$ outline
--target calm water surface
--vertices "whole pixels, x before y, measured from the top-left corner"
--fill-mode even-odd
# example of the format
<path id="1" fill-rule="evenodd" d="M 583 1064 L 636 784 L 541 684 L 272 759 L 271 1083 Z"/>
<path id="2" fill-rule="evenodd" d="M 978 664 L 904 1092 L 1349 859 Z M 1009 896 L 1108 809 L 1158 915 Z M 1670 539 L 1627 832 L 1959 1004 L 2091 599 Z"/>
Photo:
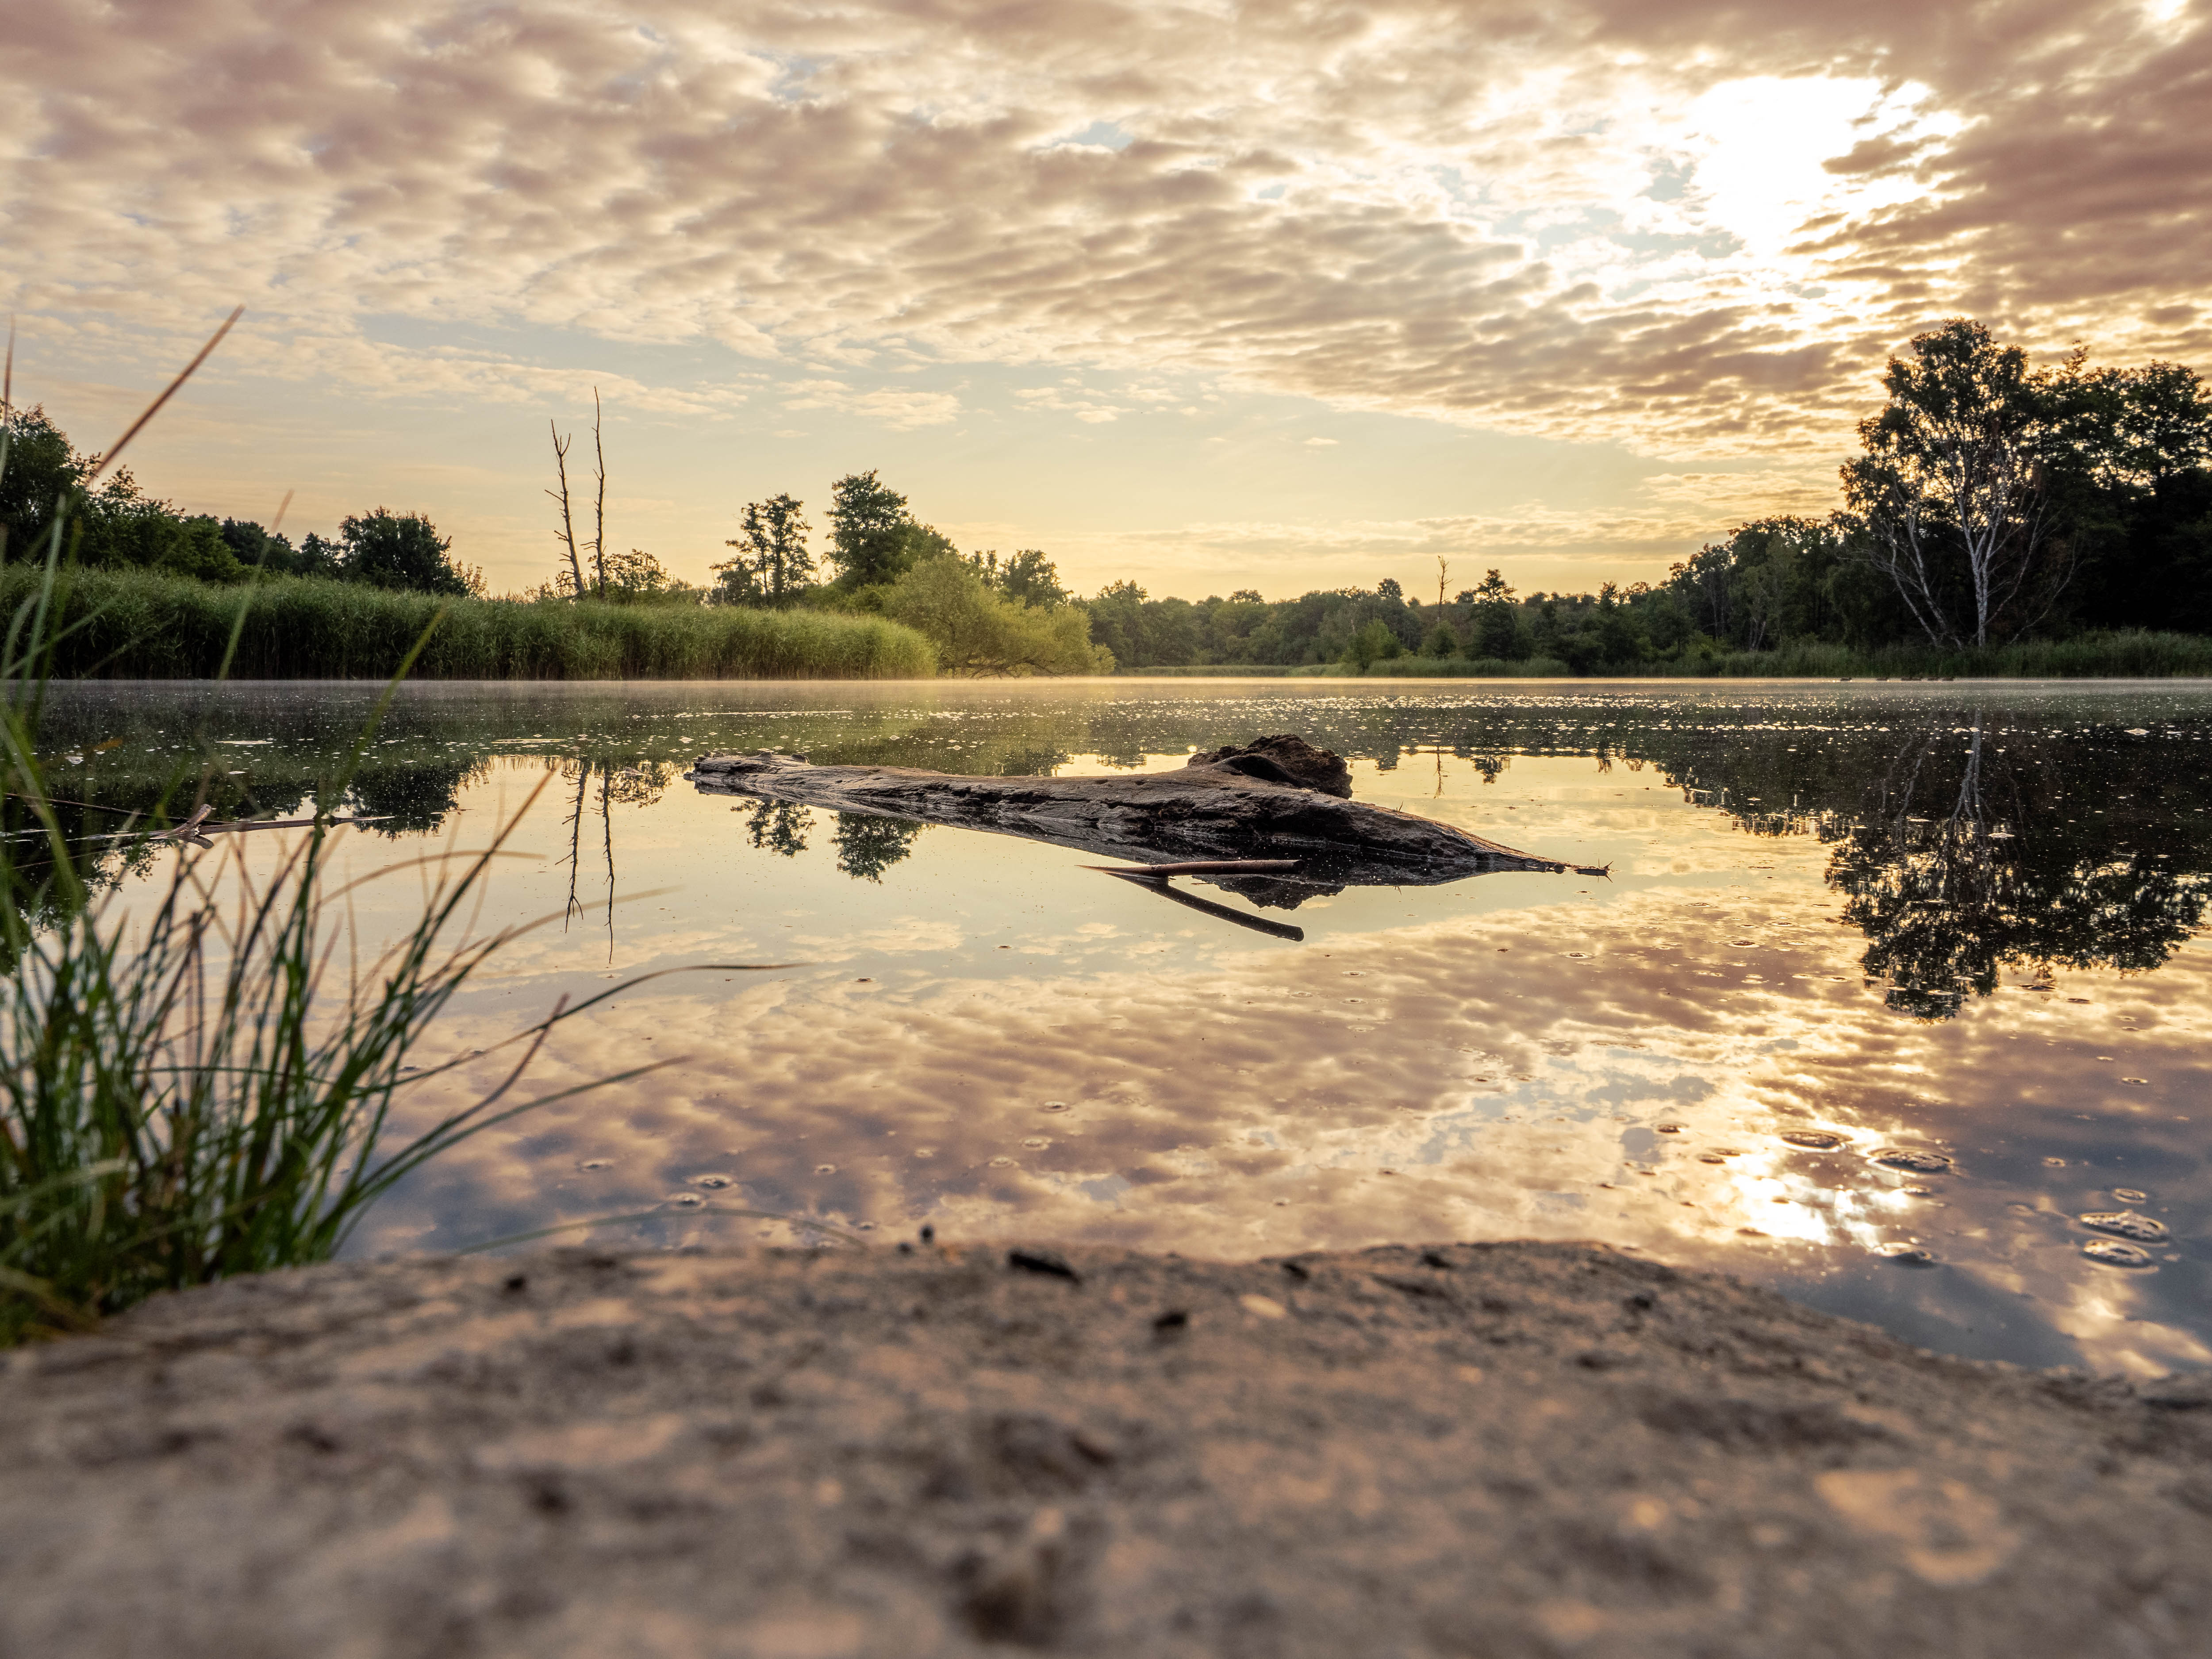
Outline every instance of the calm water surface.
<path id="1" fill-rule="evenodd" d="M 552 918 L 502 952 L 436 1035 L 425 1065 L 489 1047 L 568 996 L 689 963 L 795 963 L 771 973 L 685 972 L 641 987 L 562 1027 L 533 1075 L 543 1091 L 661 1060 L 659 1071 L 534 1112 L 468 1145 L 372 1213 L 359 1254 L 454 1248 L 572 1220 L 652 1211 L 599 1237 L 669 1244 L 792 1234 L 732 1208 L 965 1239 L 1050 1236 L 1232 1257 L 1396 1240 L 1586 1237 L 1734 1273 L 1942 1351 L 2142 1371 L 2212 1364 L 2212 1176 L 2207 1170 L 2212 690 L 2156 686 L 1159 683 L 423 687 L 404 694 L 378 734 L 353 804 L 387 821 L 345 836 L 351 872 L 400 867 L 358 893 L 358 926 L 385 936 L 419 902 L 425 853 L 478 846 L 520 814 L 477 926 Z M 1217 903 L 1304 933 L 1260 933 L 1081 868 L 1086 855 L 1012 838 L 702 794 L 682 775 L 692 756 L 763 747 L 968 774 L 1068 775 L 1177 767 L 1194 748 L 1295 731 L 1352 760 L 1356 799 L 1419 812 L 1609 876 L 1492 874 L 1441 887 L 1350 889 L 1284 910 L 1187 880 Z M 293 812 L 359 728 L 374 687 L 69 687 L 47 733 L 76 799 L 137 805 L 169 767 L 209 771 L 218 814 Z M 490 1056 L 415 1092 L 422 1115 L 497 1076 Z"/>

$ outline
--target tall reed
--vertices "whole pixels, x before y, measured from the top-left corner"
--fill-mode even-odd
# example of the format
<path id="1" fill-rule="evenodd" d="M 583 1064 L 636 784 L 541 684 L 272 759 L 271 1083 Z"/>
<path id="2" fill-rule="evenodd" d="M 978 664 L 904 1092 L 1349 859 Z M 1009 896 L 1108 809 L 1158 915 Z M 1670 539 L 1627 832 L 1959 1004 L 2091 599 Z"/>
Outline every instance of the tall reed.
<path id="1" fill-rule="evenodd" d="M 61 632 L 50 665 L 56 678 L 215 678 L 228 659 L 232 677 L 252 679 L 389 678 L 411 654 L 415 679 L 905 678 L 933 675 L 935 655 L 921 635 L 884 617 L 806 611 L 765 611 L 720 606 L 621 605 L 592 602 L 450 599 L 319 579 L 286 577 L 225 587 L 149 571 L 76 570 L 56 597 L 54 620 Z M 36 566 L 0 569 L 0 608 L 16 609 L 33 596 L 40 580 Z"/>

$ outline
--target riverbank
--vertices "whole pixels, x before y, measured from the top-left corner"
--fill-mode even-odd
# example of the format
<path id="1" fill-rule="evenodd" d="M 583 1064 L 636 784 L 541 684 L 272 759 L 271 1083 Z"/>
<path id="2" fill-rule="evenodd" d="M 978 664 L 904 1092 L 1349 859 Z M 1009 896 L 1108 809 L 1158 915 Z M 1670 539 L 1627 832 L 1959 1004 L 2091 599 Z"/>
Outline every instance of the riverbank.
<path id="1" fill-rule="evenodd" d="M 611 1255 L 588 1251 L 321 1267 L 158 1298 L 100 1330 L 0 1359 L 0 1651 L 179 1656 L 298 1654 L 915 1656 L 1030 1650 L 1103 1655 L 1848 1656 L 2197 1652 L 2212 1607 L 2212 1395 L 2201 1378 L 2140 1386 L 1948 1361 L 1735 1283 L 1585 1245 L 1508 1244 L 1392 1249 L 1227 1265 L 1103 1249 Z"/>
<path id="2" fill-rule="evenodd" d="M 389 679 L 422 644 L 409 675 L 416 680 L 861 679 L 932 678 L 936 655 L 921 634 L 882 617 L 807 611 L 753 611 L 737 607 L 451 599 L 313 578 L 287 577 L 225 586 L 144 571 L 67 571 L 57 615 L 48 625 L 54 678 L 172 679 Z M 32 565 L 0 568 L 0 610 L 10 614 L 34 594 L 40 572 Z"/>
<path id="3" fill-rule="evenodd" d="M 1423 657 L 1409 654 L 1376 660 L 1364 669 L 1355 663 L 1333 662 L 1291 665 L 1232 664 L 1124 668 L 1120 672 L 1139 677 L 1195 678 L 1550 678 L 2063 679 L 2069 678 L 2149 679 L 2212 677 L 2212 639 L 2192 635 L 2127 629 L 1973 650 L 1941 651 L 1906 644 L 1865 650 L 1809 641 L 1764 652 L 1726 652 L 1707 656 L 1590 665 L 1580 676 L 1566 663 L 1541 656 L 1522 660 Z"/>

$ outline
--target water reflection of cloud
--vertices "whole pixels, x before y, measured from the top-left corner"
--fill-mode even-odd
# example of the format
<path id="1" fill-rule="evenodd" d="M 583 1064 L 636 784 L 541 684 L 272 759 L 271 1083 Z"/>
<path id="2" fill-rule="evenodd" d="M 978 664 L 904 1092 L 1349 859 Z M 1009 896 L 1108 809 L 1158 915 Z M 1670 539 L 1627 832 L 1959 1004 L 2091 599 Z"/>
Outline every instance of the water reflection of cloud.
<path id="1" fill-rule="evenodd" d="M 843 872 L 825 821 L 797 857 L 750 845 L 744 817 L 680 787 L 612 815 L 620 905 L 518 940 L 435 1039 L 459 1054 L 629 974 L 702 962 L 797 962 L 786 974 L 670 978 L 561 1030 L 537 1080 L 546 1090 L 664 1058 L 680 1064 L 513 1123 L 426 1176 L 374 1219 L 364 1247 L 442 1246 L 659 1203 L 704 1173 L 732 1176 L 724 1201 L 910 1227 L 923 1217 L 969 1234 L 1064 1233 L 1221 1255 L 1421 1237 L 1596 1237 L 1741 1271 L 1942 1346 L 2139 1367 L 2198 1359 L 2204 1280 L 2189 1224 L 2206 1198 L 2197 1127 L 2212 982 L 2201 939 L 2154 973 L 2012 969 L 1942 1025 L 1901 1019 L 1859 973 L 1865 939 L 1823 880 L 1832 848 L 1692 804 L 1655 769 L 1574 755 L 1401 752 L 1392 701 L 1361 696 L 1249 699 L 1233 718 L 1255 732 L 1339 721 L 1364 799 L 1440 817 L 1543 852 L 1615 866 L 1612 882 L 1510 876 L 1429 890 L 1356 890 L 1301 908 L 1306 945 L 1263 945 L 1073 869 L 1073 858 L 1012 839 L 933 832 L 861 881 Z M 565 797 L 542 801 L 484 918 L 559 913 L 567 893 Z M 2122 1206 L 2115 1188 L 2143 1188 L 2179 1235 L 2147 1274 L 2087 1262 L 2080 1214 Z M 502 762 L 462 793 L 461 844 L 481 839 L 545 762 Z M 1127 731 L 1062 744 L 1070 769 L 1181 763 Z M 365 933 L 410 918 L 419 884 L 403 872 L 360 895 Z M 1868 1155 L 1899 1142 L 1954 1155 L 1958 1173 L 1924 1178 L 1879 1168 Z M 1705 705 L 1686 695 L 1680 724 L 1731 757 L 1756 736 L 1711 737 Z M 663 1242 L 726 1235 L 694 1213 L 638 1235 Z M 410 849 L 353 836 L 351 867 L 399 863 Z M 1916 1242 L 1942 1265 L 1918 1273 L 1869 1251 Z M 1066 726 L 1019 698 L 1024 744 Z M 1580 691 L 1544 704 L 1554 721 L 1609 705 Z M 1783 1144 L 1783 1128 L 1835 1132 L 1829 1152 Z M 894 758 L 927 763 L 925 720 Z M 1189 719 L 1185 698 L 1159 696 L 1158 722 Z M 1510 714 L 1496 697 L 1469 721 Z"/>
<path id="2" fill-rule="evenodd" d="M 1557 908 L 1413 925 L 1330 941 L 1327 951 L 1224 951 L 1209 965 L 1159 973 L 1117 966 L 1029 980 L 942 972 L 866 985 L 813 974 L 618 1003 L 560 1041 L 544 1082 L 550 1086 L 680 1051 L 684 1066 L 552 1109 L 468 1150 L 392 1215 L 377 1242 L 457 1243 L 497 1230 L 496 1218 L 601 1215 L 658 1201 L 702 1169 L 728 1170 L 754 1206 L 974 1236 L 1057 1235 L 1224 1255 L 1419 1237 L 1601 1237 L 1675 1259 L 1737 1266 L 1748 1252 L 1812 1282 L 1883 1243 L 1923 1243 L 1954 1272 L 1995 1275 L 2104 1364 L 2186 1361 L 2202 1351 L 2149 1306 L 2154 1276 L 2124 1277 L 2080 1261 L 2075 1239 L 2005 1237 L 1978 1167 L 2027 1154 L 1982 1146 L 2021 1127 L 1999 1115 L 2022 1100 L 2081 1105 L 2081 1056 L 2057 1052 L 2051 999 L 2011 992 L 1960 1026 L 1903 1023 L 1838 964 L 1849 936 L 1819 930 L 1820 893 L 1780 885 L 1729 896 L 1724 923 L 1665 890 L 1627 896 L 1566 926 Z M 1920 1181 L 1869 1164 L 1867 1153 L 1897 1140 L 1952 1152 L 1959 1175 Z M 1719 948 L 1763 928 L 1762 974 L 1697 979 Z M 1785 1146 L 1778 1133 L 1814 1126 L 1843 1137 L 1832 1152 Z M 2193 984 L 2160 1008 L 2203 1008 L 2203 952 L 2179 963 Z M 2100 981 L 2122 1013 L 2149 997 L 2148 981 Z M 2169 1062 L 2201 1083 L 2204 1062 L 2162 1042 Z M 587 1179 L 572 1166 L 591 1157 L 611 1163 Z"/>

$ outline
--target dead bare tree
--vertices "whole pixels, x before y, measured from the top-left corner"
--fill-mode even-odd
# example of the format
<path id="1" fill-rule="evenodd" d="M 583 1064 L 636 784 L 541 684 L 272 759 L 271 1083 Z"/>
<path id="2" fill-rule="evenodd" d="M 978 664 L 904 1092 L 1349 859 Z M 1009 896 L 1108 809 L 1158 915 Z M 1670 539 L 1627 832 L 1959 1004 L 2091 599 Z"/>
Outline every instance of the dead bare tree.
<path id="1" fill-rule="evenodd" d="M 563 438 L 554 423 L 549 418 L 549 428 L 556 457 L 559 489 L 544 492 L 557 501 L 561 514 L 561 528 L 555 533 L 567 548 L 575 597 L 581 598 L 584 590 L 580 560 L 573 526 L 569 494 L 565 469 L 565 459 L 572 440 Z"/>
<path id="2" fill-rule="evenodd" d="M 1437 556 L 1439 568 L 1437 607 L 1441 614 L 1445 605 L 1445 595 L 1448 579 L 1449 565 L 1443 556 Z"/>
<path id="3" fill-rule="evenodd" d="M 594 440 L 597 484 L 595 507 L 595 533 L 592 542 L 595 568 L 595 597 L 605 599 L 606 583 L 604 524 L 606 477 L 601 434 L 601 416 L 599 394 L 594 386 Z"/>

